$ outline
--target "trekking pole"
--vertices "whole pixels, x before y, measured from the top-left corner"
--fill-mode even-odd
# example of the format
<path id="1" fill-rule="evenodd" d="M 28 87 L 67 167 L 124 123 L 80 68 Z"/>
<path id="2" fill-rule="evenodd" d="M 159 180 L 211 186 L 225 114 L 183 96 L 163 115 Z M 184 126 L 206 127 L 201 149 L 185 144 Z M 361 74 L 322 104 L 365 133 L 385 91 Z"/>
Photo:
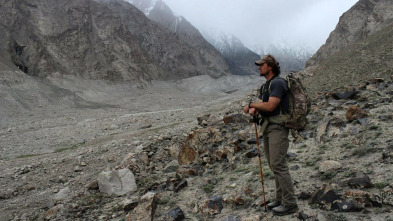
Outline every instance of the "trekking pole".
<path id="1" fill-rule="evenodd" d="M 263 172 L 261 158 L 261 154 L 260 150 L 259 139 L 257 127 L 257 123 L 258 119 L 257 114 L 254 114 L 253 118 L 254 122 L 255 131 L 256 137 L 257 148 L 259 161 L 260 174 L 262 186 L 263 199 L 264 201 L 265 212 L 267 212 L 266 200 L 265 195 L 264 185 Z"/>

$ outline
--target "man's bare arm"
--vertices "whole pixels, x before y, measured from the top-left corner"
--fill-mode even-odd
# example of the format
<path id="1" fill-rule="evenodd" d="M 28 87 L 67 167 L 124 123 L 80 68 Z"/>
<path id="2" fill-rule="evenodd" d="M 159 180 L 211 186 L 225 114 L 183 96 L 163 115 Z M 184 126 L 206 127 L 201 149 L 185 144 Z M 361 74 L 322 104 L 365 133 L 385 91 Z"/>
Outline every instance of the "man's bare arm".
<path id="1" fill-rule="evenodd" d="M 258 110 L 258 111 L 269 112 L 273 112 L 278 106 L 282 98 L 276 97 L 271 96 L 267 102 L 262 102 L 250 103 L 248 108 L 254 108 Z"/>

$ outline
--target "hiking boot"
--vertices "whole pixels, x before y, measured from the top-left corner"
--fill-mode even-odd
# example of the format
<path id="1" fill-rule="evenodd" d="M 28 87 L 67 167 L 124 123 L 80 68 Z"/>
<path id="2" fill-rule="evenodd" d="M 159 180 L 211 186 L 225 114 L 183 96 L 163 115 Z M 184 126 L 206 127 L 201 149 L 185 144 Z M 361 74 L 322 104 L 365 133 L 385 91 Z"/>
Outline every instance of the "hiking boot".
<path id="1" fill-rule="evenodd" d="M 272 202 L 267 204 L 267 208 L 270 210 L 281 205 L 281 201 L 276 200 Z"/>
<path id="2" fill-rule="evenodd" d="M 279 206 L 272 209 L 272 213 L 275 215 L 280 216 L 286 215 L 294 213 L 298 211 L 298 207 L 297 205 L 289 206 L 283 204 Z"/>

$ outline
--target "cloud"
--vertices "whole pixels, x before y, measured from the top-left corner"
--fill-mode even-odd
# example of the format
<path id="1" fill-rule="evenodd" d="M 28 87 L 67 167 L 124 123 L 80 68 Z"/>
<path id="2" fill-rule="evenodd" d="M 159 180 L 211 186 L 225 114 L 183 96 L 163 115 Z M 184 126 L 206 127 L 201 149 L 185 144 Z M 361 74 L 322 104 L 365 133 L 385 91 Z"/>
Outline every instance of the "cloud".
<path id="1" fill-rule="evenodd" d="M 183 16 L 198 28 L 203 29 L 212 28 L 236 35 L 248 46 L 261 45 L 276 41 L 297 42 L 316 49 L 320 47 L 326 40 L 331 31 L 333 31 L 341 15 L 357 2 L 357 0 L 162 0 L 168 4 L 175 14 Z"/>

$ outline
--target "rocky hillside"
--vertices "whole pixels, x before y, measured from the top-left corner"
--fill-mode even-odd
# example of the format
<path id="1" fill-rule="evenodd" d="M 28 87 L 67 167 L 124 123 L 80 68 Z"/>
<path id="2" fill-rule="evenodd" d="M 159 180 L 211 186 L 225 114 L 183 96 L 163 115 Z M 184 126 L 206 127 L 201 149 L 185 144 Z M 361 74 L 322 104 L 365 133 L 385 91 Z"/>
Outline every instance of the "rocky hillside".
<path id="1" fill-rule="evenodd" d="M 150 19 L 160 24 L 164 27 L 168 29 L 172 32 L 177 34 L 181 39 L 195 46 L 195 47 L 199 47 L 207 52 L 216 53 L 216 56 L 221 57 L 217 50 L 213 47 L 205 40 L 201 34 L 198 29 L 197 29 L 183 17 L 178 17 L 173 14 L 171 10 L 163 1 L 159 0 L 127 0 L 143 12 Z"/>
<path id="2" fill-rule="evenodd" d="M 291 139 L 289 153 L 287 158 L 295 186 L 295 191 L 300 209 L 299 213 L 283 217 L 276 217 L 269 211 L 264 211 L 259 172 L 257 149 L 254 127 L 247 116 L 241 113 L 241 106 L 247 104 L 250 98 L 256 99 L 257 90 L 245 97 L 232 96 L 211 102 L 203 102 L 203 106 L 190 108 L 185 111 L 177 109 L 154 113 L 124 114 L 124 107 L 107 111 L 94 110 L 94 119 L 85 111 L 64 115 L 56 119 L 20 124 L 1 131 L 2 140 L 7 141 L 0 163 L 0 220 L 207 220 L 327 220 L 391 220 L 393 205 L 393 135 L 391 129 L 393 125 L 392 104 L 393 82 L 380 79 L 371 79 L 352 88 L 345 88 L 341 91 L 321 94 L 314 100 L 307 130 L 302 132 L 305 141 Z M 84 139 L 71 146 L 64 140 L 63 147 L 57 146 L 54 152 L 32 153 L 21 150 L 16 157 L 17 149 L 10 151 L 9 146 L 16 141 L 20 144 L 46 141 L 55 143 L 57 129 L 70 138 L 79 138 L 82 134 Z M 274 175 L 269 169 L 262 153 L 262 159 L 266 196 L 268 201 L 274 197 Z M 174 93 L 175 101 L 164 97 L 158 98 L 177 103 L 181 101 Z M 17 139 L 21 136 L 35 138 L 30 141 Z M 50 138 L 45 138 L 49 132 L 54 134 Z M 48 147 L 43 144 L 40 149 Z"/>
<path id="3" fill-rule="evenodd" d="M 114 81 L 127 81 L 139 83 L 156 79 L 176 79 L 205 74 L 215 77 L 226 75 L 230 73 L 228 65 L 218 52 L 202 46 L 196 46 L 185 40 L 175 33 L 166 29 L 150 20 L 136 8 L 130 4 L 121 0 L 86 0 L 80 1 L 72 0 L 50 1 L 0 0 L 0 57 L 12 62 L 29 75 L 44 77 L 54 74 L 72 75 L 86 79 L 102 79 Z"/>
<path id="4" fill-rule="evenodd" d="M 355 84 L 362 80 L 368 79 L 372 76 L 388 79 L 393 75 L 392 67 L 393 63 L 393 2 L 389 0 L 381 0 L 377 1 L 369 0 L 360 0 L 349 10 L 341 16 L 336 28 L 330 35 L 326 42 L 307 63 L 305 72 L 308 77 L 308 84 L 312 92 L 316 92 L 320 89 L 326 89 L 330 90 L 350 84 Z"/>
<path id="5" fill-rule="evenodd" d="M 234 36 L 229 36 L 222 33 L 217 34 L 217 31 L 213 32 L 203 32 L 202 35 L 198 29 L 197 29 L 183 17 L 178 17 L 174 15 L 169 7 L 161 0 L 127 0 L 145 13 L 148 18 L 161 24 L 174 32 L 179 34 L 186 41 L 190 42 L 195 45 L 199 45 L 206 49 L 213 45 L 216 50 L 218 50 L 225 59 L 230 69 L 231 73 L 238 75 L 248 75 L 255 74 L 256 69 L 253 61 L 258 60 L 260 56 L 245 47 L 241 41 Z"/>

